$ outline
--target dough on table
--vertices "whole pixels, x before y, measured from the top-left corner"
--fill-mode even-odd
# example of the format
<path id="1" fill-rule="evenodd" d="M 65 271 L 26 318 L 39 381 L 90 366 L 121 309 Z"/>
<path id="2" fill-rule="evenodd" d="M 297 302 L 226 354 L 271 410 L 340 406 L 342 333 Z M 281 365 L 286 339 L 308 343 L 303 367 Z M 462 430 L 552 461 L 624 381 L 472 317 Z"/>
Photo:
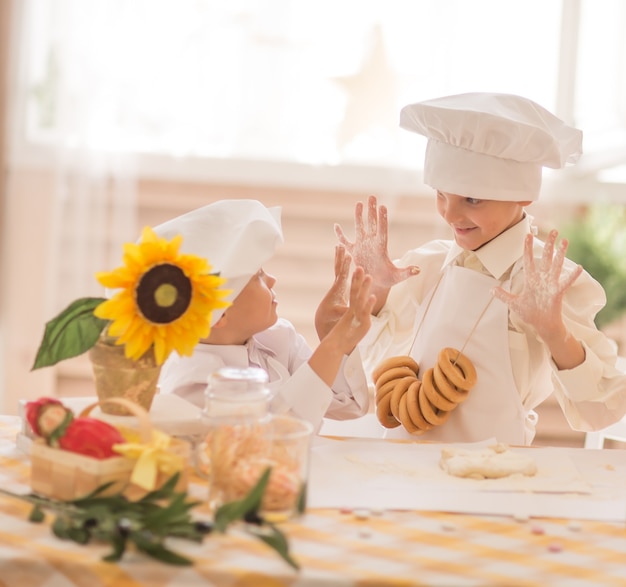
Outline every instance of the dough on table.
<path id="1" fill-rule="evenodd" d="M 535 475 L 537 471 L 537 465 L 532 457 L 511 451 L 507 445 L 501 443 L 482 449 L 473 450 L 447 447 L 442 449 L 440 464 L 441 468 L 449 474 L 458 477 L 481 479 L 492 479 L 505 477 L 516 474 L 531 476 Z"/>

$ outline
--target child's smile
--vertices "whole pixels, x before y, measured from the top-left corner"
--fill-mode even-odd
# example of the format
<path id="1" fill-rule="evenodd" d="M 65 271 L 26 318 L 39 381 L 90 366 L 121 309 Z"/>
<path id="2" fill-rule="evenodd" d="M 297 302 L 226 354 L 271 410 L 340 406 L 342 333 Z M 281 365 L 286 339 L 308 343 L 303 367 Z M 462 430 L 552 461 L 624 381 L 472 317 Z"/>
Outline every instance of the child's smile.
<path id="1" fill-rule="evenodd" d="M 437 191 L 437 208 L 439 213 L 454 231 L 455 240 L 459 246 L 467 250 L 476 250 L 521 220 L 523 216 L 523 208 L 531 202 L 514 202 L 478 199 Z"/>

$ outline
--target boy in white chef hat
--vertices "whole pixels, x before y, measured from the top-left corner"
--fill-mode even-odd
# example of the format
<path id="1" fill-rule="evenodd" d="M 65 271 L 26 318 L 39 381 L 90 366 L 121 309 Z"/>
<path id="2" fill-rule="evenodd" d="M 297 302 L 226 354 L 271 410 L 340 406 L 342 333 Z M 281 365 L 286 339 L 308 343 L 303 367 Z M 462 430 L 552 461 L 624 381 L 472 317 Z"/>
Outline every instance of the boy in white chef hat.
<path id="1" fill-rule="evenodd" d="M 534 438 L 537 416 L 533 409 L 554 393 L 571 427 L 583 431 L 599 429 L 619 420 L 626 412 L 626 377 L 615 368 L 616 346 L 595 328 L 594 317 L 606 302 L 604 290 L 591 276 L 565 257 L 567 241 L 557 242 L 557 231 L 551 231 L 545 242 L 540 241 L 525 208 L 539 197 L 543 167 L 560 168 L 577 161 L 581 152 L 582 132 L 567 125 L 533 101 L 512 94 L 471 93 L 434 99 L 406 106 L 401 110 L 400 127 L 428 137 L 424 168 L 424 182 L 436 190 L 437 210 L 453 231 L 454 240 L 430 242 L 405 254 L 395 265 L 387 253 L 387 209 L 370 196 L 366 213 L 362 202 L 356 205 L 356 238 L 352 243 L 338 225 L 335 232 L 357 264 L 372 276 L 376 301 L 372 328 L 360 345 L 369 374 L 387 357 L 410 354 L 420 366 L 419 376 L 437 363 L 439 350 L 448 347 L 463 351 L 476 368 L 477 381 L 465 400 L 450 411 L 446 404 L 429 415 L 433 421 L 416 430 L 412 419 L 403 427 L 400 419 L 386 436 L 410 436 L 408 429 L 426 439 L 468 442 L 492 438 L 511 444 L 530 444 Z M 324 307 L 319 308 L 316 323 L 319 332 L 324 330 Z"/>
<path id="2" fill-rule="evenodd" d="M 181 252 L 206 257 L 214 271 L 227 280 L 223 288 L 231 291 L 227 299 L 233 303 L 222 312 L 213 312 L 209 337 L 199 343 L 191 357 L 183 357 L 173 354 L 164 365 L 159 383 L 162 393 L 174 393 L 203 408 L 208 376 L 221 367 L 260 367 L 267 371 L 274 395 L 272 409 L 278 412 L 290 412 L 319 426 L 324 416 L 335 419 L 348 419 L 363 415 L 368 409 L 368 388 L 359 353 L 354 348 L 368 330 L 374 299 L 368 292 L 372 281 L 362 270 L 353 273 L 350 292 L 350 304 L 344 316 L 313 351 L 289 321 L 277 317 L 277 301 L 272 288 L 277 280 L 263 270 L 263 265 L 273 257 L 276 247 L 283 242 L 279 207 L 267 208 L 257 200 L 221 200 L 173 219 L 154 228 L 157 235 L 169 239 L 182 234 Z M 337 247 L 336 270 L 345 283 L 351 259 L 342 247 Z"/>

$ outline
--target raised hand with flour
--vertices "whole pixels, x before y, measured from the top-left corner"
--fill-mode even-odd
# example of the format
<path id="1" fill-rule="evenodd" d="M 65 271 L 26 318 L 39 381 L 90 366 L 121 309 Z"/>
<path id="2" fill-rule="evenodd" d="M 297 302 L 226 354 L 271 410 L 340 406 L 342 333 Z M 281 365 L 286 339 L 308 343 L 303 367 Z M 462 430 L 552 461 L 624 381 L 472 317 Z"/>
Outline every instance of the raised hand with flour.
<path id="1" fill-rule="evenodd" d="M 581 364 L 585 358 L 585 352 L 582 343 L 572 336 L 563 321 L 562 307 L 564 294 L 583 272 L 582 266 L 578 265 L 563 277 L 562 272 L 568 244 L 566 240 L 561 240 L 554 254 L 554 250 L 558 234 L 557 230 L 551 230 L 547 238 L 541 259 L 536 261 L 533 255 L 533 234 L 526 235 L 524 254 L 524 273 L 525 277 L 523 290 L 518 294 L 513 294 L 497 286 L 494 291 L 495 297 L 506 303 L 519 318 L 534 328 L 550 350 L 552 358 L 559 369 L 571 369 Z"/>

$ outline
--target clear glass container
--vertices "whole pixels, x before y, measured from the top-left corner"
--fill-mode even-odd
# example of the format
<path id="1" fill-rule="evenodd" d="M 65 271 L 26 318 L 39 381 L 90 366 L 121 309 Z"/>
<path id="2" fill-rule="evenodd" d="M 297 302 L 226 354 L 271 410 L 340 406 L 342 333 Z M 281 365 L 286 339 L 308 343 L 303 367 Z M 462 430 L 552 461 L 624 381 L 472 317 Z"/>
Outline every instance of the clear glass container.
<path id="1" fill-rule="evenodd" d="M 205 393 L 205 403 L 202 415 L 203 428 L 206 435 L 197 450 L 197 473 L 209 482 L 209 501 L 212 507 L 217 507 L 226 501 L 236 498 L 231 496 L 236 492 L 233 481 L 233 476 L 239 469 L 245 458 L 246 444 L 258 436 L 270 417 L 269 408 L 271 394 L 268 385 L 268 375 L 263 369 L 251 367 L 247 368 L 224 367 L 210 375 Z"/>
<path id="2" fill-rule="evenodd" d="M 207 389 L 203 417 L 207 434 L 199 449 L 199 473 L 207 479 L 209 504 L 214 509 L 225 503 L 244 498 L 269 468 L 270 474 L 259 514 L 274 521 L 288 518 L 303 512 L 309 463 L 310 441 L 313 431 L 313 425 L 303 420 L 283 415 L 275 415 L 270 412 L 271 393 L 269 389 L 267 374 L 262 369 L 254 368 L 239 369 L 224 368 L 211 375 Z"/>
<path id="3" fill-rule="evenodd" d="M 205 394 L 205 404 L 202 417 L 209 428 L 213 426 L 218 422 L 226 422 L 230 421 L 236 424 L 240 424 L 265 418 L 269 415 L 269 408 L 271 393 L 268 384 L 268 375 L 263 369 L 253 367 L 243 368 L 223 367 L 210 376 Z"/>

